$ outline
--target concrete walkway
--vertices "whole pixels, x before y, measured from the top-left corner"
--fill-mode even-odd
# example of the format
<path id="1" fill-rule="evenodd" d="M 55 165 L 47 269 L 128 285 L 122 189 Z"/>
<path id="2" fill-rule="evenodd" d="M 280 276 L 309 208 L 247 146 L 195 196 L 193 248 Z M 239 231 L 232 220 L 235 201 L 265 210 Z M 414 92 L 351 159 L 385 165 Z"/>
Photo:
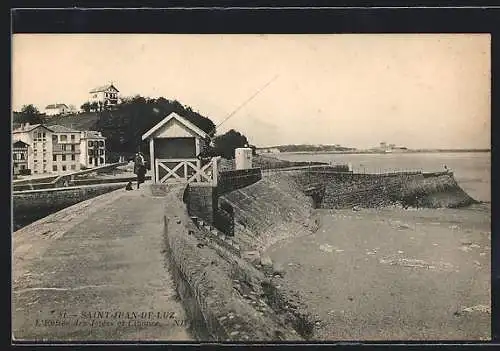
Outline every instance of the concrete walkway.
<path id="1" fill-rule="evenodd" d="M 80 203 L 36 222 L 13 233 L 13 289 L 12 294 L 13 336 L 15 340 L 41 340 L 55 341 L 62 340 L 190 340 L 186 318 L 176 294 L 174 284 L 166 266 L 163 231 L 163 221 L 164 209 L 163 198 L 152 196 L 146 184 L 145 189 L 129 191 L 122 189 Z"/>

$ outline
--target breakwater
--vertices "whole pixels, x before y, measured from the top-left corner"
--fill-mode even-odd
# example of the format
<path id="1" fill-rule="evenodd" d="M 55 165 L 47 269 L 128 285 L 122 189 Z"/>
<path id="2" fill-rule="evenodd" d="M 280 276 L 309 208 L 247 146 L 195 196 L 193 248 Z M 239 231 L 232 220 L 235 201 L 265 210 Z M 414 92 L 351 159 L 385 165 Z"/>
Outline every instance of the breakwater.
<path id="1" fill-rule="evenodd" d="M 307 169 L 300 169 L 268 173 L 264 173 L 261 181 L 246 187 L 223 195 L 220 199 L 232 206 L 234 217 L 234 233 L 238 244 L 247 249 L 263 250 L 277 241 L 291 237 L 305 235 L 317 229 L 319 219 L 315 217 L 314 208 L 338 209 L 343 208 L 364 207 L 371 208 L 398 205 L 404 207 L 443 208 L 453 208 L 467 206 L 478 202 L 460 188 L 452 173 L 426 173 L 416 172 L 377 174 L 362 174 L 343 172 L 333 172 L 326 166 Z"/>

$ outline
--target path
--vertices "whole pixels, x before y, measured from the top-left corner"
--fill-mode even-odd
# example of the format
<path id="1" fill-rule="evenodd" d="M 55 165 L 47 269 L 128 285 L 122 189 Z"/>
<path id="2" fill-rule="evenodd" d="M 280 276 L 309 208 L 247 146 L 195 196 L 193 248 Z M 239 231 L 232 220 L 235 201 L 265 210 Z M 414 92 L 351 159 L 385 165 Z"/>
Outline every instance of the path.
<path id="1" fill-rule="evenodd" d="M 162 198 L 151 196 L 148 189 L 128 191 L 122 189 L 83 202 L 40 220 L 18 231 L 13 234 L 13 337 L 17 340 L 186 340 L 192 339 L 187 329 L 185 314 L 175 292 L 174 284 L 166 266 L 163 231 L 164 206 Z"/>

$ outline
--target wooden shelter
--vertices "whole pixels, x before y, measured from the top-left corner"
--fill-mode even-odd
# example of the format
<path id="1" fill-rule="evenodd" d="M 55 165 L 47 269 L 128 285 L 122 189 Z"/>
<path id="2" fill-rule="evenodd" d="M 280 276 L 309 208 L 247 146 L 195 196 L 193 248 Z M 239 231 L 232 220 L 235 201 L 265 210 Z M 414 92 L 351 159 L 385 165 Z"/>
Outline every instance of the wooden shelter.
<path id="1" fill-rule="evenodd" d="M 174 112 L 172 112 L 142 136 L 143 141 L 149 140 L 149 145 L 152 175 L 152 180 L 156 183 L 183 182 L 185 183 L 196 182 L 201 182 L 217 184 L 217 158 L 213 158 L 209 161 L 203 162 L 197 158 L 204 146 L 205 140 L 209 137 L 205 132 L 185 118 Z"/>

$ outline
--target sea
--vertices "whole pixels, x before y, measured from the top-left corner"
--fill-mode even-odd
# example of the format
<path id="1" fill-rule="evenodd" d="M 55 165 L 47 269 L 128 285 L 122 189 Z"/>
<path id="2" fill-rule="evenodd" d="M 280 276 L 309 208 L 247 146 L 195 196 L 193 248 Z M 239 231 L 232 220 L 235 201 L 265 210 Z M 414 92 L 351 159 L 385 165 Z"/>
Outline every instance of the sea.
<path id="1" fill-rule="evenodd" d="M 374 154 L 349 154 L 327 153 L 310 153 L 282 153 L 272 154 L 273 157 L 289 161 L 299 161 L 324 162 L 332 164 L 351 164 L 354 172 L 365 173 L 382 173 L 400 171 L 411 171 L 434 172 L 444 171 L 446 166 L 453 174 L 461 188 L 474 199 L 486 203 L 491 203 L 491 152 L 471 152 L 439 153 L 435 152 L 425 153 L 396 153 Z"/>

